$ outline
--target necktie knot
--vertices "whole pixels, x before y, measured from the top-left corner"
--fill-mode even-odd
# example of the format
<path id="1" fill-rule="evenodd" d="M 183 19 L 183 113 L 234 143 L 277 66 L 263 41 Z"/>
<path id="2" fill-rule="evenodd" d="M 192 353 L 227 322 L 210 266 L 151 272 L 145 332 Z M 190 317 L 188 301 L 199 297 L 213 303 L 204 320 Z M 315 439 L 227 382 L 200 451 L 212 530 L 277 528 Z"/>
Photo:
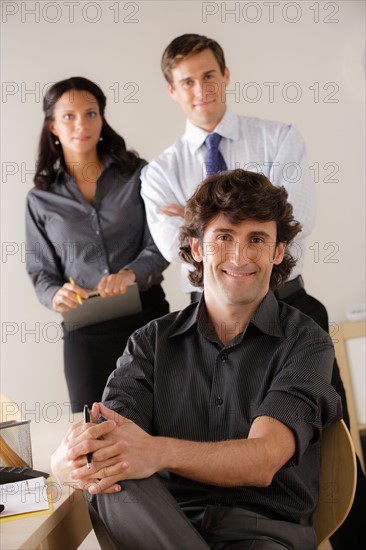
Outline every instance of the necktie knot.
<path id="1" fill-rule="evenodd" d="M 205 161 L 206 169 L 206 175 L 209 176 L 217 173 L 223 171 L 228 170 L 224 159 L 221 153 L 218 148 L 220 142 L 222 137 L 219 133 L 212 133 L 207 136 L 205 140 L 205 144 L 207 149 L 207 153 Z"/>
<path id="2" fill-rule="evenodd" d="M 210 150 L 215 148 L 217 149 L 221 140 L 221 135 L 217 133 L 212 133 L 207 136 L 205 142 L 207 149 Z"/>

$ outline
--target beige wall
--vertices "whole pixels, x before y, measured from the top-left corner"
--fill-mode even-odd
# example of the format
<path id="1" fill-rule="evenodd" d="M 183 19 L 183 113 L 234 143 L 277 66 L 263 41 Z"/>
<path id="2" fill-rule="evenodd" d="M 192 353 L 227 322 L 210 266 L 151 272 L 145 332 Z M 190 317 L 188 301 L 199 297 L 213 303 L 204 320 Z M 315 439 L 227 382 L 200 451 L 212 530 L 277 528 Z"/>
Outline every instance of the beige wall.
<path id="1" fill-rule="evenodd" d="M 1 210 L 2 258 L 1 268 L 2 390 L 36 414 L 56 415 L 67 406 L 67 393 L 62 370 L 62 344 L 57 315 L 47 310 L 38 303 L 25 271 L 24 256 L 24 206 L 26 193 L 31 187 L 36 147 L 42 119 L 41 96 L 47 84 L 74 75 L 85 76 L 99 83 L 108 96 L 107 117 L 112 124 L 143 157 L 150 159 L 177 138 L 184 130 L 184 118 L 177 105 L 169 100 L 159 66 L 162 50 L 172 38 L 185 32 L 198 32 L 216 38 L 224 48 L 231 72 L 230 105 L 239 113 L 297 123 L 306 141 L 309 160 L 317 179 L 317 223 L 313 235 L 308 239 L 305 278 L 308 291 L 324 302 L 335 325 L 345 319 L 345 312 L 351 305 L 364 302 L 365 265 L 364 250 L 365 113 L 364 94 L 365 59 L 364 28 L 365 4 L 361 1 L 315 2 L 301 1 L 201 2 L 197 1 L 89 2 L 79 0 L 74 2 L 58 1 L 2 1 L 2 203 Z M 172 309 L 178 309 L 188 301 L 180 294 L 177 267 L 172 265 L 166 274 L 165 287 Z"/>

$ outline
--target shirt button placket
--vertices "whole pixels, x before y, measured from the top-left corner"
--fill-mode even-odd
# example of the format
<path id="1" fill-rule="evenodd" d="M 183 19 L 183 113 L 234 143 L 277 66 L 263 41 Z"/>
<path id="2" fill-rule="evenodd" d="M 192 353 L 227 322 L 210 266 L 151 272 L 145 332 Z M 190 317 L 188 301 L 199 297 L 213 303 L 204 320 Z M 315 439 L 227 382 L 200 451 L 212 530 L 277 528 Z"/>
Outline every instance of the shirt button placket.
<path id="1" fill-rule="evenodd" d="M 99 218 L 97 214 L 97 210 L 94 208 L 92 208 L 90 213 L 91 217 L 91 221 L 93 230 L 97 238 L 98 244 L 98 248 L 100 252 L 98 255 L 98 260 L 100 264 L 103 275 L 109 275 L 110 271 L 107 260 L 107 255 L 103 241 L 101 237 L 101 230 L 100 225 Z"/>
<path id="2" fill-rule="evenodd" d="M 211 398 L 210 415 L 209 432 L 210 436 L 215 440 L 221 439 L 223 434 L 223 416 L 225 413 L 225 406 L 223 395 L 223 386 L 225 378 L 224 374 L 225 366 L 225 361 L 228 355 L 224 352 L 219 352 L 215 358 L 215 365 L 211 389 Z"/>
<path id="3" fill-rule="evenodd" d="M 219 395 L 217 395 L 214 401 L 214 403 L 216 406 L 217 407 L 221 407 L 223 404 L 223 398 Z M 219 361 L 221 364 L 222 365 L 226 362 L 228 357 L 227 352 L 226 354 L 225 352 L 221 354 L 219 358 Z M 220 379 L 221 377 L 221 369 L 220 369 L 216 372 L 220 373 Z M 219 382 L 218 379 L 217 382 Z"/>

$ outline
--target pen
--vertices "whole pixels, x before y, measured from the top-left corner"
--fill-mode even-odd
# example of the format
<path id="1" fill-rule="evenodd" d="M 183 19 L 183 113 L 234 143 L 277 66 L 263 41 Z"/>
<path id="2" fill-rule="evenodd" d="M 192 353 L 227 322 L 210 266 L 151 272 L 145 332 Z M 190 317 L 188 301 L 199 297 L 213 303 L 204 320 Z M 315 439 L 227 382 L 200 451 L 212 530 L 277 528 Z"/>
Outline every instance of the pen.
<path id="1" fill-rule="evenodd" d="M 84 423 L 86 423 L 90 422 L 90 412 L 87 404 L 85 404 L 83 409 L 83 413 Z M 90 469 L 92 465 L 92 453 L 87 453 L 86 455 L 87 467 Z"/>
<path id="2" fill-rule="evenodd" d="M 79 304 L 82 305 L 83 303 L 82 299 L 79 293 L 76 293 L 76 297 Z M 71 284 L 71 285 L 75 286 L 75 282 L 73 278 L 71 277 L 70 276 L 69 280 Z"/>

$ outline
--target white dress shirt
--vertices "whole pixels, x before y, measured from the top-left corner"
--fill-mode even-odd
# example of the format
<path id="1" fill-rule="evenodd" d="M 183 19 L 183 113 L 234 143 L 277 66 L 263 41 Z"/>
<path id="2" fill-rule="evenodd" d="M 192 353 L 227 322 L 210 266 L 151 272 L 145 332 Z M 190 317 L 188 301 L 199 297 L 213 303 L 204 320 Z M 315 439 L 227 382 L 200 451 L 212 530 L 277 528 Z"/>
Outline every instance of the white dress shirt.
<path id="1" fill-rule="evenodd" d="M 249 117 L 239 116 L 227 110 L 223 118 L 214 131 L 222 136 L 219 148 L 229 169 L 241 168 L 250 171 L 263 173 L 276 186 L 284 185 L 288 193 L 288 200 L 293 206 L 295 219 L 301 223 L 302 229 L 291 250 L 298 262 L 289 279 L 293 279 L 302 273 L 305 248 L 305 239 L 312 231 L 315 219 L 315 195 L 314 182 L 310 172 L 303 140 L 295 125 Z M 179 256 L 178 234 L 183 220 L 178 216 L 170 217 L 160 212 L 160 208 L 169 203 L 179 204 L 184 207 L 188 198 L 192 195 L 198 185 L 206 176 L 205 158 L 207 150 L 204 141 L 209 133 L 187 121 L 185 134 L 142 170 L 142 196 L 144 200 L 149 228 L 156 244 L 166 259 L 171 262 L 182 262 Z M 184 293 L 200 290 L 190 285 L 187 277 L 188 265 L 182 263 L 181 286 Z"/>

